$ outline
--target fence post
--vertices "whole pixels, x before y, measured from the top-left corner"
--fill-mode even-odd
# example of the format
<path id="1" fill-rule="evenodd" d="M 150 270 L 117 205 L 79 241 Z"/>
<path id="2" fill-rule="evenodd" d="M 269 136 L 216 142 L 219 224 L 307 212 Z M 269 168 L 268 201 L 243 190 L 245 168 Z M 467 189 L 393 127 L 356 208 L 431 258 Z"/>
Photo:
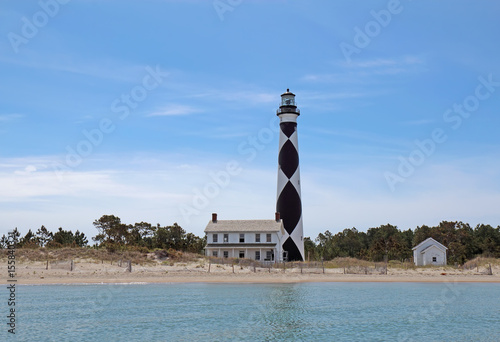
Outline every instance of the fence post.
<path id="1" fill-rule="evenodd" d="M 132 272 L 132 268 L 131 261 L 130 259 L 128 262 L 128 272 Z"/>
<path id="2" fill-rule="evenodd" d="M 254 273 L 256 273 L 256 269 L 255 262 L 253 265 Z"/>
<path id="3" fill-rule="evenodd" d="M 70 271 L 73 271 L 74 267 L 74 262 L 75 261 L 71 260 L 70 269 Z"/>
<path id="4" fill-rule="evenodd" d="M 234 275 L 234 263 L 232 263 L 232 272 Z"/>
<path id="5" fill-rule="evenodd" d="M 209 260 L 208 274 L 209 273 L 210 273 L 211 264 L 211 260 Z"/>
<path id="6" fill-rule="evenodd" d="M 46 269 L 47 271 L 49 267 L 49 261 L 47 258 Z"/>
<path id="7" fill-rule="evenodd" d="M 323 257 L 321 261 L 323 274 L 325 273 L 324 264 L 324 260 Z"/>

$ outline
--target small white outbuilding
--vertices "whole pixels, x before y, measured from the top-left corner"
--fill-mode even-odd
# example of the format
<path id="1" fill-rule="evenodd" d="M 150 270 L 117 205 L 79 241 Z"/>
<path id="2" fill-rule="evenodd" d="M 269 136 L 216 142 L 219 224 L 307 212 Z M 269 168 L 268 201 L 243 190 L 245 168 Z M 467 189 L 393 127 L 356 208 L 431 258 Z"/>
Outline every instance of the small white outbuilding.
<path id="1" fill-rule="evenodd" d="M 437 265 L 435 266 L 443 265 L 447 265 L 447 247 L 446 247 L 437 241 L 432 238 L 428 238 L 413 248 L 414 262 L 416 266 Z"/>

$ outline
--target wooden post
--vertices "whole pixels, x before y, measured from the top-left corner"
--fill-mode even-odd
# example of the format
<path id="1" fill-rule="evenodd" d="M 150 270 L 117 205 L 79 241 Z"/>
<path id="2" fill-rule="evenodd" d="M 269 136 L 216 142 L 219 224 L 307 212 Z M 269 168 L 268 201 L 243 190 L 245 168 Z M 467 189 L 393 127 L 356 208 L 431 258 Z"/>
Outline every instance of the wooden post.
<path id="1" fill-rule="evenodd" d="M 321 261 L 322 265 L 323 275 L 325 273 L 324 264 L 324 260 L 323 257 Z"/>
<path id="2" fill-rule="evenodd" d="M 303 266 L 301 262 L 300 265 L 301 275 L 303 272 Z"/>
<path id="3" fill-rule="evenodd" d="M 232 272 L 234 275 L 234 262 L 232 265 Z"/>
<path id="4" fill-rule="evenodd" d="M 75 261 L 71 260 L 70 269 L 70 271 L 73 271 L 74 267 L 74 262 Z"/>
<path id="5" fill-rule="evenodd" d="M 254 273 L 256 273 L 256 269 L 255 262 L 253 265 Z"/>
<path id="6" fill-rule="evenodd" d="M 269 262 L 269 273 L 271 273 L 271 264 Z"/>
<path id="7" fill-rule="evenodd" d="M 210 273 L 211 263 L 211 261 L 209 261 L 209 264 L 208 273 Z"/>
<path id="8" fill-rule="evenodd" d="M 286 262 L 285 261 L 283 262 L 284 268 L 283 269 L 285 274 L 286 270 Z"/>
<path id="9" fill-rule="evenodd" d="M 131 260 L 129 260 L 128 263 L 128 272 L 132 272 L 132 267 Z"/>
<path id="10" fill-rule="evenodd" d="M 46 266 L 46 270 L 48 270 L 49 266 L 49 261 L 47 258 Z"/>

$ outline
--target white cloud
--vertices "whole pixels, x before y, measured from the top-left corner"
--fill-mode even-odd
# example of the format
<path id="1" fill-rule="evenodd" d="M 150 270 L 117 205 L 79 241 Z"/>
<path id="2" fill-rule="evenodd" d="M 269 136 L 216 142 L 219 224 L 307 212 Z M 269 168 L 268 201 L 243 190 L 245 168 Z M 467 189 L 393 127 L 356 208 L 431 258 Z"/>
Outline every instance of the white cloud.
<path id="1" fill-rule="evenodd" d="M 353 61 L 349 63 L 344 60 L 336 61 L 332 63 L 336 70 L 341 70 L 338 72 L 328 72 L 316 74 L 306 74 L 301 79 L 306 82 L 317 83 L 326 83 L 355 84 L 371 82 L 373 77 L 384 75 L 386 76 L 413 73 L 426 72 L 426 59 L 420 56 L 404 56 L 399 58 L 382 59 L 382 58 L 367 60 Z"/>
<path id="2" fill-rule="evenodd" d="M 152 223 L 169 224 L 177 221 L 185 230 L 203 236 L 203 230 L 212 212 L 218 212 L 221 219 L 259 219 L 272 218 L 275 209 L 276 193 L 276 170 L 274 165 L 264 168 L 237 160 L 242 172 L 218 183 L 225 184 L 214 191 L 215 177 L 225 171 L 227 162 L 219 158 L 149 154 L 125 158 L 107 159 L 107 165 L 113 165 L 113 169 L 102 169 L 102 159 L 88 160 L 91 170 L 66 173 L 61 182 L 48 166 L 52 157 L 0 160 L 0 220 L 6 227 L 17 226 L 24 232 L 29 228 L 38 227 L 42 224 L 55 228 L 60 226 L 82 231 L 91 237 L 96 233 L 90 222 L 105 214 L 118 215 L 126 224 L 144 220 Z M 368 159 L 364 163 L 327 163 L 314 167 L 305 165 L 301 169 L 305 236 L 315 237 L 327 229 L 335 233 L 351 226 L 362 230 L 388 223 L 396 225 L 401 229 L 415 228 L 421 224 L 436 225 L 442 220 L 460 220 L 474 225 L 478 223 L 500 224 L 498 209 L 500 197 L 500 163 L 489 155 L 469 160 L 436 161 L 429 159 L 402 183 L 397 185 L 395 192 L 391 192 L 383 177 L 387 161 Z M 181 211 L 181 205 L 194 207 L 195 212 L 187 217 Z"/>
<path id="3" fill-rule="evenodd" d="M 77 56 L 70 56 L 66 54 L 60 54 L 53 52 L 46 52 L 42 53 L 25 48 L 23 54 L 16 55 L 16 58 L 11 58 L 0 55 L 0 62 L 33 69 L 52 70 L 93 77 L 100 79 L 107 79 L 116 81 L 136 83 L 146 73 L 145 69 L 146 65 L 137 65 L 114 59 L 104 59 L 92 61 L 83 61 Z"/>
<path id="4" fill-rule="evenodd" d="M 443 220 L 464 221 L 474 226 L 480 223 L 499 225 L 500 221 L 497 204 L 500 200 L 500 191 L 492 191 L 485 187 L 477 187 L 475 183 L 482 175 L 466 173 L 459 175 L 450 175 L 447 168 L 428 176 L 414 176 L 418 179 L 410 179 L 394 193 L 379 188 L 380 183 L 375 180 L 372 172 L 339 172 L 333 180 L 326 175 L 304 175 L 302 179 L 305 235 L 315 238 L 319 232 L 323 232 L 327 229 L 335 233 L 355 226 L 358 230 L 365 231 L 369 228 L 389 223 L 403 230 L 423 225 L 436 225 Z M 489 178 L 484 183 L 495 181 Z"/>
<path id="5" fill-rule="evenodd" d="M 363 60 L 347 62 L 343 60 L 337 63 L 340 66 L 354 69 L 358 68 L 371 69 L 385 67 L 399 67 L 417 65 L 425 65 L 425 59 L 420 56 L 402 56 L 404 57 L 386 59 L 380 58 L 369 60 Z"/>
<path id="6" fill-rule="evenodd" d="M 0 122 L 7 122 L 19 119 L 25 116 L 21 114 L 0 114 Z"/>
<path id="7" fill-rule="evenodd" d="M 202 111 L 202 110 L 191 106 L 179 104 L 172 104 L 165 107 L 164 108 L 154 112 L 147 115 L 145 115 L 149 117 L 158 116 L 173 116 L 186 115 L 203 112 Z"/>
<path id="8" fill-rule="evenodd" d="M 435 119 L 422 119 L 418 120 L 413 120 L 401 122 L 402 125 L 413 126 L 425 125 L 433 123 L 437 122 L 436 121 Z"/>
<path id="9" fill-rule="evenodd" d="M 14 172 L 14 174 L 19 175 L 26 175 L 31 173 L 37 171 L 37 167 L 33 165 L 29 165 L 25 167 L 24 170 L 19 171 L 19 170 Z"/>
<path id="10" fill-rule="evenodd" d="M 238 179 L 232 178 L 231 185 L 221 189 L 220 195 L 210 198 L 210 204 L 205 207 L 188 222 L 179 210 L 179 203 L 192 203 L 196 188 L 202 192 L 206 184 L 215 182 L 210 176 L 211 172 L 215 174 L 226 169 L 226 164 L 197 158 L 195 164 L 191 159 L 172 155 L 145 155 L 127 159 L 119 157 L 115 160 L 107 159 L 107 165 L 113 165 L 114 169 L 102 169 L 102 159 L 86 160 L 93 170 L 67 172 L 60 179 L 49 166 L 56 158 L 51 157 L 4 159 L 0 161 L 0 221 L 7 227 L 32 228 L 42 224 L 58 227 L 66 224 L 68 228 L 76 229 L 95 235 L 90 223 L 104 214 L 113 214 L 121 217 L 123 222 L 132 223 L 142 220 L 154 223 L 169 224 L 177 221 L 186 229 L 197 234 L 203 234 L 204 223 L 209 215 L 204 215 L 203 209 L 209 211 L 228 207 L 228 203 L 233 203 L 238 196 L 230 191 Z M 246 201 L 239 204 L 244 209 Z M 230 193 L 234 198 L 227 198 Z M 242 182 L 246 188 L 247 182 Z"/>
<path id="11" fill-rule="evenodd" d="M 263 104 L 279 102 L 279 98 L 276 93 L 253 89 L 247 85 L 243 84 L 237 84 L 230 88 L 222 88 L 214 89 L 213 86 L 208 87 L 204 85 L 199 84 L 197 85 L 191 85 L 190 90 L 190 94 L 186 97 L 191 98 L 199 98 L 210 99 L 218 102 L 222 101 L 229 102 L 240 102 L 253 105 L 256 104 Z"/>

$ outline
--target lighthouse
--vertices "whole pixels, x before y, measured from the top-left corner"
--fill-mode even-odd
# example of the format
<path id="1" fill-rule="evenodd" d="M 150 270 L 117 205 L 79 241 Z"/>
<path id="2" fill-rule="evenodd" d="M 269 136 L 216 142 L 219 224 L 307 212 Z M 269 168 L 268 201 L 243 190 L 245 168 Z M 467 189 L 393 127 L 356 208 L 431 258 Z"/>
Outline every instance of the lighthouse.
<path id="1" fill-rule="evenodd" d="M 278 166 L 277 197 L 276 211 L 279 212 L 284 225 L 285 233 L 283 237 L 282 244 L 284 255 L 288 261 L 304 261 L 303 226 L 300 181 L 297 127 L 297 117 L 301 114 L 295 103 L 295 95 L 288 90 L 281 95 L 281 103 L 276 115 L 280 118 L 280 128 Z"/>

